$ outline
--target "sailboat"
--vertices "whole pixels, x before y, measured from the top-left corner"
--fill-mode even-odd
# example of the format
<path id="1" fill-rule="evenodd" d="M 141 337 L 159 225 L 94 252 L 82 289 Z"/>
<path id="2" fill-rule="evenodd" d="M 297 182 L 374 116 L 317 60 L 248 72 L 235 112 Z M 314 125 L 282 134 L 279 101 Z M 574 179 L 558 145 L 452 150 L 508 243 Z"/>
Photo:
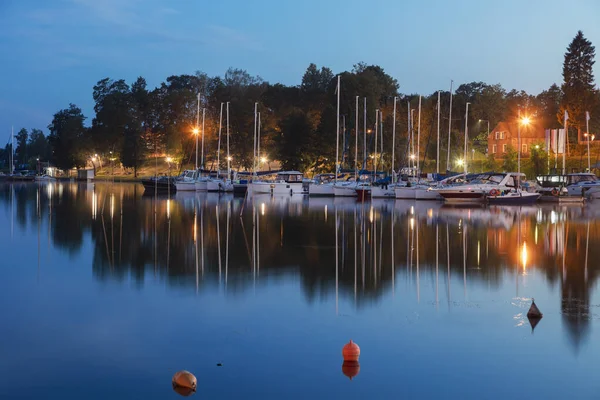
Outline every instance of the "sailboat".
<path id="1" fill-rule="evenodd" d="M 344 181 L 339 181 L 336 175 L 336 180 L 333 186 L 334 196 L 337 197 L 357 197 L 357 193 L 356 190 L 361 180 L 365 175 L 358 170 L 357 155 L 357 138 L 356 136 L 355 153 L 355 175 L 353 180 L 350 178 Z M 367 122 L 366 113 L 366 98 L 365 96 L 363 106 L 363 137 L 364 143 L 363 147 L 364 151 L 364 158 L 366 162 L 366 133 L 367 131 L 366 126 Z M 356 98 L 356 134 L 358 137 L 358 95 Z M 338 125 L 339 123 L 339 102 L 338 104 Z"/>
<path id="2" fill-rule="evenodd" d="M 205 116 L 206 110 L 204 107 L 202 110 L 202 127 L 201 131 L 202 137 L 202 141 L 201 158 L 200 169 L 197 169 L 198 172 L 196 177 L 195 186 L 196 191 L 207 191 L 207 177 L 202 176 L 201 172 L 204 167 L 204 148 L 205 126 Z M 199 114 L 200 96 L 198 96 L 198 103 L 197 126 L 199 122 Z"/>
<path id="3" fill-rule="evenodd" d="M 229 192 L 233 191 L 233 185 L 229 179 L 229 175 L 226 180 L 221 177 L 220 164 L 220 153 L 221 143 L 222 125 L 223 109 L 224 103 L 221 103 L 220 109 L 219 130 L 218 136 L 217 157 L 217 172 L 216 177 L 212 177 L 207 180 L 207 191 L 212 192 Z M 229 146 L 227 156 L 228 164 L 229 166 Z M 227 126 L 227 132 L 229 132 L 229 126 Z M 228 176 L 229 174 L 229 167 L 228 169 Z M 229 124 L 229 121 L 226 122 Z"/>
<path id="4" fill-rule="evenodd" d="M 310 184 L 308 188 L 308 192 L 309 196 L 334 196 L 334 186 L 338 180 L 339 144 L 339 136 L 340 104 L 340 75 L 338 75 L 336 93 L 337 91 L 337 119 L 336 142 L 336 161 L 334 174 L 334 182 L 326 181 L 319 179 L 314 181 Z M 357 110 L 358 108 L 358 96 L 357 98 Z"/>

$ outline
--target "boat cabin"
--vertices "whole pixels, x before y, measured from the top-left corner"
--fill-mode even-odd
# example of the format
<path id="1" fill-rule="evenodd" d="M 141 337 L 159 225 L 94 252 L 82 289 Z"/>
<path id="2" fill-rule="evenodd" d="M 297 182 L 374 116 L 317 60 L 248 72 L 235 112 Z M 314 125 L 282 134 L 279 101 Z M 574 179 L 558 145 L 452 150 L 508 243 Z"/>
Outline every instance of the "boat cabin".
<path id="1" fill-rule="evenodd" d="M 519 187 L 520 183 L 525 181 L 525 174 L 521 173 L 486 173 L 478 176 L 474 179 L 468 183 L 472 185 L 481 184 L 492 184 L 509 187 Z"/>
<path id="2" fill-rule="evenodd" d="M 584 184 L 594 183 L 598 182 L 598 179 L 596 175 L 592 173 L 576 173 L 572 174 L 568 174 L 566 177 L 566 181 L 567 185 L 571 185 Z"/>
<path id="3" fill-rule="evenodd" d="M 287 183 L 302 183 L 303 181 L 303 173 L 296 171 L 282 171 L 277 173 L 276 180 L 279 181 L 284 181 Z"/>

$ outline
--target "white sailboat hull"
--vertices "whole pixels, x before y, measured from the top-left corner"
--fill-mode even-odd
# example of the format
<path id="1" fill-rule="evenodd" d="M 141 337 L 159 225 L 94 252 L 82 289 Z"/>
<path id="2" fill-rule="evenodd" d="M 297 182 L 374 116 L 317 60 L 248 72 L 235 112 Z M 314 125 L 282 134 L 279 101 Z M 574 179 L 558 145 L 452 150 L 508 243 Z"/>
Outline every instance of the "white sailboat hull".
<path id="1" fill-rule="evenodd" d="M 195 190 L 198 191 L 207 191 L 207 182 L 204 180 L 200 181 L 196 181 L 195 184 Z"/>
<path id="2" fill-rule="evenodd" d="M 371 197 L 374 198 L 395 198 L 395 192 L 393 188 L 383 188 L 378 186 L 374 186 L 372 187 L 371 188 Z"/>
<path id="3" fill-rule="evenodd" d="M 324 184 L 310 184 L 309 187 L 309 196 L 334 196 L 334 188 L 332 184 L 326 183 Z"/>
<path id="4" fill-rule="evenodd" d="M 428 188 L 417 188 L 415 191 L 415 199 L 418 200 L 443 200 L 443 199 L 436 190 L 435 190 Z"/>
<path id="5" fill-rule="evenodd" d="M 344 185 L 334 185 L 334 196 L 339 197 L 357 197 L 356 188 L 357 188 L 356 184 L 348 184 Z"/>
<path id="6" fill-rule="evenodd" d="M 176 182 L 175 184 L 177 191 L 195 191 L 195 182 L 193 181 L 184 181 L 182 182 Z"/>
<path id="7" fill-rule="evenodd" d="M 403 199 L 414 200 L 416 197 L 416 188 L 412 187 L 398 187 L 394 190 L 395 194 L 395 198 L 398 199 Z"/>

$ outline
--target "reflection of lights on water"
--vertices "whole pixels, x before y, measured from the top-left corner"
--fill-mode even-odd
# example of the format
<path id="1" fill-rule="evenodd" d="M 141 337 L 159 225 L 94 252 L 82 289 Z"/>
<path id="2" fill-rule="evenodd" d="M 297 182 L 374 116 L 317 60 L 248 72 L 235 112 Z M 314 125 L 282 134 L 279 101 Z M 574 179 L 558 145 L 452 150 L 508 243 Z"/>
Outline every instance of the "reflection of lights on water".
<path id="1" fill-rule="evenodd" d="M 265 214 L 265 203 L 261 203 L 261 215 L 264 216 Z"/>
<path id="2" fill-rule="evenodd" d="M 543 214 L 541 209 L 538 209 L 536 219 L 538 223 L 541 223 L 543 220 Z"/>
<path id="3" fill-rule="evenodd" d="M 59 184 L 58 187 L 58 194 L 59 198 L 62 198 L 63 190 L 64 190 L 64 186 L 63 184 Z"/>
<path id="4" fill-rule="evenodd" d="M 92 217 L 95 221 L 97 214 L 97 195 L 95 191 L 92 194 Z"/>
<path id="5" fill-rule="evenodd" d="M 479 267 L 480 263 L 480 242 L 478 239 L 477 246 L 477 264 Z"/>
<path id="6" fill-rule="evenodd" d="M 52 198 L 54 188 L 54 184 L 49 182 L 46 188 L 48 199 L 51 200 Z"/>
<path id="7" fill-rule="evenodd" d="M 171 212 L 171 199 L 167 199 L 166 206 L 166 210 L 167 218 L 170 218 Z"/>
<path id="8" fill-rule="evenodd" d="M 414 228 L 415 221 L 414 217 L 411 217 L 410 220 L 410 229 L 413 230 Z"/>
<path id="9" fill-rule="evenodd" d="M 193 234 L 193 241 L 196 242 L 197 240 L 197 215 L 195 212 L 194 217 Z"/>
<path id="10" fill-rule="evenodd" d="M 115 205 L 114 202 L 115 198 L 114 197 L 114 193 L 111 193 L 110 200 L 110 212 L 111 220 L 114 216 L 114 209 Z"/>
<path id="11" fill-rule="evenodd" d="M 554 224 L 557 222 L 557 215 L 555 211 L 551 211 L 550 216 L 550 221 L 553 225 Z"/>
<path id="12" fill-rule="evenodd" d="M 428 213 L 427 213 L 429 218 L 432 218 L 433 216 L 433 209 L 430 208 L 428 211 Z"/>
<path id="13" fill-rule="evenodd" d="M 328 210 L 328 208 L 326 204 L 324 208 L 325 222 L 327 222 Z"/>
<path id="14" fill-rule="evenodd" d="M 521 252 L 521 260 L 524 272 L 525 270 L 526 272 L 528 257 L 527 245 L 525 241 L 523 244 L 523 246 Z"/>
<path id="15" fill-rule="evenodd" d="M 374 214 L 373 207 L 371 207 L 369 213 L 369 219 L 371 223 L 373 222 L 374 218 Z"/>
<path id="16" fill-rule="evenodd" d="M 411 206 L 410 209 L 410 214 L 413 215 L 414 215 L 414 206 Z"/>
<path id="17" fill-rule="evenodd" d="M 537 245 L 538 243 L 538 227 L 536 224 L 534 235 L 535 244 Z"/>

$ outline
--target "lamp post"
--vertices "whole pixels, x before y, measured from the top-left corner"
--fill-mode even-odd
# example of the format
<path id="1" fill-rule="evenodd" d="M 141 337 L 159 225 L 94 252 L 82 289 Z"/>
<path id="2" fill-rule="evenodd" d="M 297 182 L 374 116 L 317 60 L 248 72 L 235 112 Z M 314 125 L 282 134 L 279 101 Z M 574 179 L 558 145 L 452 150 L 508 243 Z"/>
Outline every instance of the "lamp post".
<path id="1" fill-rule="evenodd" d="M 595 139 L 595 135 L 587 133 L 586 132 L 583 136 L 587 138 L 587 147 L 588 165 L 588 172 L 592 171 L 591 170 L 591 166 L 590 149 L 590 141 L 592 141 Z"/>
<path id="2" fill-rule="evenodd" d="M 530 118 L 529 117 L 525 117 L 521 118 L 520 115 L 520 108 L 518 111 L 518 118 L 517 122 L 518 128 L 518 148 L 519 146 L 518 153 L 518 172 L 520 175 L 521 165 L 521 153 L 522 149 L 521 142 L 521 136 L 520 132 L 521 128 L 521 125 L 528 126 L 530 122 Z"/>

